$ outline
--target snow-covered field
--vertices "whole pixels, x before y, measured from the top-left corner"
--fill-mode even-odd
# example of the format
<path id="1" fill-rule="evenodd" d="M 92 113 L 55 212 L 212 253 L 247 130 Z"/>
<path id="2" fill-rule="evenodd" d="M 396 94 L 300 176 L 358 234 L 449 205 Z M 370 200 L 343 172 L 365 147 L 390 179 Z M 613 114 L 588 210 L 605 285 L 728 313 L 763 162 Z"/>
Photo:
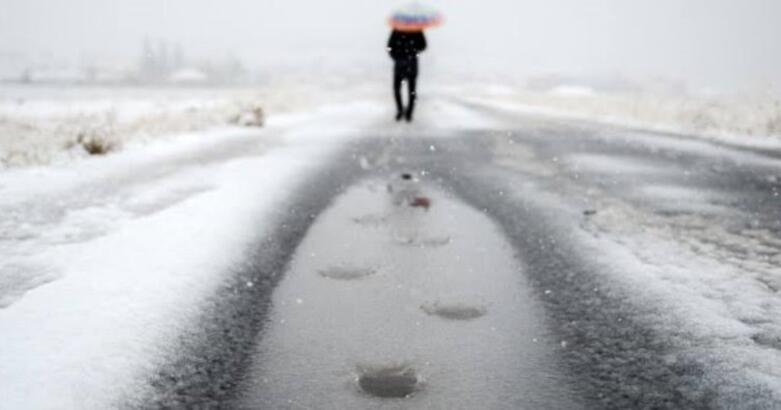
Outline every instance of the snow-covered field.
<path id="1" fill-rule="evenodd" d="M 352 100 L 387 98 L 387 90 L 377 85 L 340 84 L 316 85 L 311 81 L 294 81 L 290 80 L 272 86 L 252 88 L 166 88 L 39 87 L 0 85 L 0 169 L 61 163 L 90 156 L 89 150 L 115 152 L 127 147 L 183 134 L 223 127 L 227 125 L 246 126 L 258 125 L 260 118 L 255 115 L 259 108 L 267 116 L 336 103 L 347 103 Z M 560 86 L 548 92 L 533 92 L 520 87 L 463 83 L 457 86 L 433 84 L 429 92 L 439 97 L 460 99 L 523 113 L 595 121 L 612 124 L 714 138 L 734 143 L 773 148 L 781 148 L 781 98 L 763 97 L 690 97 L 643 94 L 609 94 L 584 87 Z"/>
<path id="2" fill-rule="evenodd" d="M 781 148 L 781 96 L 771 94 L 756 96 L 743 95 L 737 96 L 699 96 L 667 95 L 648 93 L 606 93 L 586 87 L 564 86 L 555 87 L 547 92 L 530 91 L 522 87 L 496 86 L 488 87 L 481 86 L 474 87 L 466 86 L 461 95 L 469 96 L 467 100 L 503 109 L 530 114 L 591 121 L 642 129 L 676 133 L 718 140 L 740 145 L 747 145 L 777 149 Z"/>
<path id="3" fill-rule="evenodd" d="M 313 108 L 326 103 L 349 103 L 345 95 L 328 91 L 322 87 L 298 82 L 284 82 L 274 86 L 253 88 L 174 88 L 72 87 L 20 86 L 0 85 L 0 169 L 43 165 L 66 162 L 87 157 L 91 144 L 99 151 L 115 152 L 127 147 L 173 137 L 183 134 L 230 126 L 259 126 L 265 117 Z M 352 87 L 350 98 L 370 95 L 375 89 Z"/>

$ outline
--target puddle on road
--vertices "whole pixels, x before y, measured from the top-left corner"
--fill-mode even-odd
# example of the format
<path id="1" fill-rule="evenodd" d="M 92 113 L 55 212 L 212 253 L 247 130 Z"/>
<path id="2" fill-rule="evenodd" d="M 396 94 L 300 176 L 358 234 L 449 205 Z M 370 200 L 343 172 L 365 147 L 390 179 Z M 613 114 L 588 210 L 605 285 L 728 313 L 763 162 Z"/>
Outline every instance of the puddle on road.
<path id="1" fill-rule="evenodd" d="M 488 310 L 486 306 L 478 303 L 473 303 L 458 301 L 448 301 L 444 302 L 436 301 L 438 302 L 424 304 L 420 307 L 426 314 L 439 317 L 450 320 L 472 320 L 484 316 Z"/>
<path id="2" fill-rule="evenodd" d="M 543 324 L 543 314 L 526 282 L 514 251 L 490 218 L 431 186 L 421 183 L 420 190 L 433 204 L 427 212 L 404 205 L 395 193 L 368 187 L 386 183 L 359 184 L 345 192 L 317 219 L 298 248 L 274 295 L 269 322 L 255 352 L 252 369 L 243 388 L 242 408 L 329 408 L 352 409 L 415 408 L 485 409 L 498 408 L 575 408 L 554 359 L 562 341 L 550 338 Z M 368 228 L 353 219 L 365 215 L 382 215 L 385 223 Z M 382 266 L 382 274 L 367 274 Z M 387 364 L 380 366 L 361 366 L 366 363 Z"/>
<path id="3" fill-rule="evenodd" d="M 370 226 L 375 227 L 387 224 L 387 216 L 383 215 L 373 214 L 368 214 L 357 217 L 352 218 L 353 222 L 359 225 Z"/>
<path id="4" fill-rule="evenodd" d="M 644 184 L 638 186 L 630 193 L 631 197 L 643 204 L 653 206 L 659 214 L 673 216 L 691 214 L 717 216 L 722 215 L 726 216 L 732 212 L 732 205 L 728 200 L 729 196 L 723 192 L 716 190 L 707 190 L 672 184 Z"/>
<path id="5" fill-rule="evenodd" d="M 406 366 L 390 366 L 386 367 L 378 366 L 365 366 L 359 367 L 357 380 L 358 384 L 362 391 L 372 396 L 383 398 L 407 398 L 413 395 L 416 391 L 420 390 L 422 385 L 420 377 L 416 373 L 414 369 Z"/>
<path id="6" fill-rule="evenodd" d="M 627 156 L 624 157 L 620 156 L 595 153 L 579 153 L 564 156 L 562 163 L 573 172 L 624 176 L 651 175 L 657 174 L 662 175 L 676 172 L 671 170 L 669 164 L 656 164 L 651 162 L 646 158 Z"/>
<path id="7" fill-rule="evenodd" d="M 361 268 L 339 267 L 334 267 L 317 272 L 323 277 L 338 280 L 355 280 L 365 278 L 375 274 L 377 270 L 370 268 Z"/>
<path id="8" fill-rule="evenodd" d="M 409 237 L 400 237 L 394 237 L 396 244 L 404 246 L 418 247 L 425 248 L 432 248 L 446 246 L 451 242 L 451 238 L 449 236 Z"/>

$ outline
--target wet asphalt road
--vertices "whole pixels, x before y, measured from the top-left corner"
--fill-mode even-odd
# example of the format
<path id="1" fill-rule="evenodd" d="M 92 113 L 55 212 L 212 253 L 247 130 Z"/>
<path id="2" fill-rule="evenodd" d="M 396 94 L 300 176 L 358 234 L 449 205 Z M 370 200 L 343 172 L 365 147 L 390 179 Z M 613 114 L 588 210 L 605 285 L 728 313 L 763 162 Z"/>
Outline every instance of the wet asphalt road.
<path id="1" fill-rule="evenodd" d="M 495 391 L 507 393 L 506 400 L 492 400 L 488 408 L 774 408 L 770 391 L 737 380 L 726 394 L 719 385 L 723 380 L 709 376 L 707 366 L 695 359 L 682 356 L 669 360 L 680 340 L 654 330 L 641 318 L 658 313 L 654 306 L 638 305 L 631 293 L 606 284 L 602 270 L 611 268 L 595 254 L 583 250 L 572 230 L 585 227 L 604 204 L 619 202 L 644 215 L 660 219 L 684 233 L 689 228 L 680 217 L 693 216 L 720 225 L 727 231 L 760 225 L 780 233 L 778 195 L 781 190 L 781 173 L 771 160 L 775 154 L 749 151 L 697 141 L 583 124 L 550 122 L 490 111 L 506 124 L 505 129 L 475 130 L 446 136 L 424 131 L 406 137 L 374 135 L 353 144 L 301 186 L 295 188 L 273 231 L 246 250 L 246 259 L 227 276 L 231 278 L 203 308 L 201 325 L 180 337 L 176 355 L 150 378 L 151 395 L 128 401 L 133 408 L 333 408 L 327 390 L 318 392 L 319 405 L 294 405 L 296 397 L 284 398 L 314 380 L 287 374 L 283 384 L 289 387 L 282 395 L 262 390 L 257 383 L 269 369 L 258 349 L 274 337 L 279 308 L 274 305 L 298 268 L 296 253 L 311 233 L 328 237 L 316 223 L 357 186 L 372 184 L 383 187 L 398 181 L 403 173 L 412 173 L 433 199 L 432 209 L 445 200 L 478 212 L 496 227 L 496 236 L 509 245 L 524 290 L 539 312 L 536 326 L 544 328 L 546 351 L 535 357 L 545 357 L 553 374 L 551 391 L 562 394 L 546 402 L 550 392 L 536 397 L 527 374 L 517 374 L 518 390 L 531 393 L 513 398 L 509 386 Z M 372 398 L 361 406 L 383 408 L 437 408 L 437 401 L 413 401 L 438 387 L 447 396 L 447 387 L 437 386 L 438 379 L 421 374 L 425 381 L 410 399 Z M 346 372 L 333 389 L 333 399 L 353 387 L 356 396 L 363 385 Z M 510 370 L 525 371 L 520 366 L 502 368 L 503 383 L 512 386 Z M 397 387 L 411 382 L 403 367 L 395 373 Z M 732 244 L 725 251 L 736 257 L 746 257 L 746 250 Z M 709 193 L 686 201 L 669 193 Z M 425 374 L 425 365 L 401 363 Z M 479 360 L 463 371 L 481 372 Z M 462 396 L 469 385 L 453 385 Z M 494 234 L 475 234 L 476 243 Z M 361 363 L 355 363 L 355 377 L 361 377 Z M 503 306 L 488 309 L 488 316 Z M 303 353 L 291 350 L 292 357 Z"/>

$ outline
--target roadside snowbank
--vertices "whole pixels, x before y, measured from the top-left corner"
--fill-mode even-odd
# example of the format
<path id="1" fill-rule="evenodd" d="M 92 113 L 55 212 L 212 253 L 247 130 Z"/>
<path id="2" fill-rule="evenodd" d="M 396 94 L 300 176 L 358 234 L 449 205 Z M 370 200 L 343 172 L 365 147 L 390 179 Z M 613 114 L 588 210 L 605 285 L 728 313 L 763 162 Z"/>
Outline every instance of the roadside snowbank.
<path id="1" fill-rule="evenodd" d="M 112 408 L 115 400 L 139 387 L 134 381 L 151 371 L 174 337 L 190 325 L 202 301 L 242 257 L 247 246 L 263 234 L 276 214 L 286 211 L 280 207 L 292 187 L 349 140 L 362 123 L 353 118 L 376 118 L 376 105 L 358 104 L 279 117 L 263 130 L 228 129 L 208 134 L 196 134 L 134 147 L 111 156 L 49 167 L 10 170 L 0 175 L 0 211 L 4 216 L 0 230 L 0 271 L 15 274 L 12 283 L 0 283 L 0 292 L 16 285 L 15 292 L 3 293 L 4 308 L 0 308 L 0 394 L 5 408 Z"/>
<path id="2" fill-rule="evenodd" d="M 101 151 L 115 151 L 127 143 L 150 141 L 161 137 L 225 126 L 234 118 L 254 105 L 257 98 L 248 93 L 244 95 L 235 95 L 166 93 L 158 90 L 145 93 L 139 91 L 121 90 L 85 90 L 81 95 L 76 90 L 58 89 L 47 90 L 43 95 L 36 95 L 43 90 L 19 89 L 0 100 L 0 167 L 14 167 L 34 165 L 43 165 L 89 156 L 86 144 L 96 144 Z"/>

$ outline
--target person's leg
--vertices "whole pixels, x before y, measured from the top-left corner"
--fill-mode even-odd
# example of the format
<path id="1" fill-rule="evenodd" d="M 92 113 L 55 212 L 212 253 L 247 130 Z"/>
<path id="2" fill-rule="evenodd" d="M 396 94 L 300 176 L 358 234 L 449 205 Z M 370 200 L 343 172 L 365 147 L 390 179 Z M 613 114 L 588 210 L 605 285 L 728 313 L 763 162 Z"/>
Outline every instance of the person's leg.
<path id="1" fill-rule="evenodd" d="M 412 121 L 413 114 L 415 106 L 416 96 L 416 89 L 417 73 L 412 73 L 407 77 L 408 93 L 408 103 L 407 110 L 405 114 L 408 122 Z"/>
<path id="2" fill-rule="evenodd" d="M 396 118 L 397 121 L 401 120 L 403 116 L 404 110 L 401 93 L 402 74 L 400 71 L 397 62 L 394 72 L 393 84 L 394 96 L 397 109 L 397 113 Z"/>

